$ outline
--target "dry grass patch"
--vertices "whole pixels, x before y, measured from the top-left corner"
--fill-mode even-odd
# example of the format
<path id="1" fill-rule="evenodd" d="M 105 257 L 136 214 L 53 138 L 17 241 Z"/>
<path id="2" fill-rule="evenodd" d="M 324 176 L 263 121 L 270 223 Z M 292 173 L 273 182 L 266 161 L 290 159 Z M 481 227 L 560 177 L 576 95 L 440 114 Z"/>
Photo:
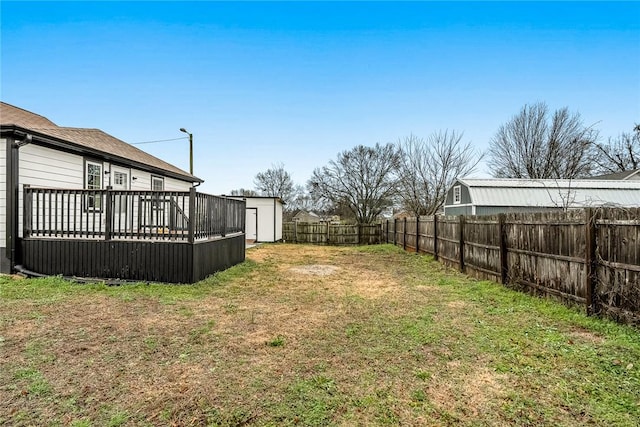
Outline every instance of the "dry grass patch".
<path id="1" fill-rule="evenodd" d="M 634 337 L 615 340 L 605 331 L 596 332 L 589 322 L 544 314 L 546 305 L 499 287 L 467 279 L 424 258 L 389 247 L 343 248 L 281 244 L 250 248 L 247 263 L 194 286 L 128 286 L 112 288 L 63 284 L 57 281 L 0 281 L 0 424 L 13 425 L 437 425 L 573 425 L 593 424 L 630 425 L 640 412 L 640 398 L 633 392 L 638 376 L 636 367 L 627 372 L 628 358 L 640 357 L 640 342 Z M 627 329 L 615 326 L 613 332 L 627 338 Z M 573 319 L 573 312 L 564 310 L 561 315 Z"/>

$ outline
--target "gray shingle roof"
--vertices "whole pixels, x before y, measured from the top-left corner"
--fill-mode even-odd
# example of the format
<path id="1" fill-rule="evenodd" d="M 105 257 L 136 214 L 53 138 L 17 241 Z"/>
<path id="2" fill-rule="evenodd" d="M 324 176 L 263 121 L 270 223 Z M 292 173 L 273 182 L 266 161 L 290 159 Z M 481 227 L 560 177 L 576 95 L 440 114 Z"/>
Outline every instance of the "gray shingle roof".
<path id="1" fill-rule="evenodd" d="M 201 182 L 202 180 L 175 166 L 143 151 L 98 129 L 63 127 L 58 126 L 47 118 L 0 101 L 0 125 L 5 126 L 12 125 L 27 129 L 39 134 L 61 140 L 102 153 L 111 157 L 116 157 L 127 163 L 133 162 L 155 168 L 176 175 L 190 182 Z"/>
<path id="2" fill-rule="evenodd" d="M 13 125 L 25 128 L 40 127 L 56 127 L 57 125 L 48 119 L 42 116 L 12 105 L 0 101 L 0 124 L 5 125 Z"/>

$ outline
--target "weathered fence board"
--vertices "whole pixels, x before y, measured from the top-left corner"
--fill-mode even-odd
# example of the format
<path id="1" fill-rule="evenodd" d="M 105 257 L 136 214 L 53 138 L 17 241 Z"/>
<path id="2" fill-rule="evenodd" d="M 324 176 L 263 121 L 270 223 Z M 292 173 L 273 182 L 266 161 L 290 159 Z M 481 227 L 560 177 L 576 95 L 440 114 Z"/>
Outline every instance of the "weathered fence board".
<path id="1" fill-rule="evenodd" d="M 600 313 L 625 323 L 640 324 L 640 209 L 589 208 L 567 212 L 506 214 L 485 217 L 465 216 L 454 217 L 446 216 L 411 218 L 385 222 L 382 234 L 387 243 L 393 243 L 408 250 L 431 254 L 446 264 L 477 277 L 490 279 L 537 294 L 553 296 L 569 303 L 585 305 L 589 313 Z"/>
<path id="2" fill-rule="evenodd" d="M 640 323 L 639 315 L 640 298 L 640 208 L 633 209 L 602 210 L 596 218 L 596 238 L 598 245 L 596 268 L 596 291 L 594 297 L 598 304 L 601 311 L 610 317 L 626 323 Z"/>
<path id="3" fill-rule="evenodd" d="M 283 224 L 283 240 L 287 242 L 296 243 L 324 244 L 333 245 L 363 245 L 378 244 L 383 241 L 382 228 L 379 224 L 356 224 L 350 225 L 323 223 L 314 223 L 288 222 Z"/>

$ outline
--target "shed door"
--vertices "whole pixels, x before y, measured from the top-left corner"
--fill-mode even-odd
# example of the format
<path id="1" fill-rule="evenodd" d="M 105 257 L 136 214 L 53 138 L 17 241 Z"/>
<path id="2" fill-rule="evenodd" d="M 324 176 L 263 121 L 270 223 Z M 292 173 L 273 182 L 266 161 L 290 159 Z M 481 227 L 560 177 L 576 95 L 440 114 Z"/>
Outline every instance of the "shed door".
<path id="1" fill-rule="evenodd" d="M 246 208 L 246 212 L 245 240 L 257 241 L 257 208 Z"/>

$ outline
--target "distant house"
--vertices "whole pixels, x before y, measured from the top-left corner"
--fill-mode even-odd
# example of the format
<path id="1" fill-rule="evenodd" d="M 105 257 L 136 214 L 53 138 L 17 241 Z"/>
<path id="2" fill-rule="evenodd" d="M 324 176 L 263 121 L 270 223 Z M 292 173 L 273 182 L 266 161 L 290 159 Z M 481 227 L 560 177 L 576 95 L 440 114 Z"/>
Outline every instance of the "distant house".
<path id="1" fill-rule="evenodd" d="M 520 179 L 457 179 L 447 192 L 444 208 L 445 215 L 489 215 L 512 212 L 539 212 L 596 206 L 640 207 L 640 181 L 630 180 L 562 180 L 544 179 L 540 180 Z"/>
<path id="2" fill-rule="evenodd" d="M 635 170 L 619 172 L 608 174 L 595 176 L 590 179 L 603 180 L 640 180 L 640 169 L 635 169 Z"/>
<path id="3" fill-rule="evenodd" d="M 216 270 L 244 260 L 244 235 L 241 242 L 233 245 L 234 255 L 211 259 L 215 244 L 210 241 L 213 237 L 228 240 L 232 234 L 242 234 L 244 218 L 235 218 L 230 212 L 244 207 L 243 203 L 196 192 L 194 187 L 203 180 L 98 129 L 63 127 L 40 115 L 6 103 L 0 102 L 0 191 L 0 272 L 12 272 L 18 267 L 38 273 L 159 281 L 197 281 Z M 220 219 L 221 212 L 227 212 L 230 220 Z M 169 260 L 184 256 L 178 264 Z M 175 246 L 177 242 L 191 245 Z"/>
<path id="4" fill-rule="evenodd" d="M 322 221 L 322 217 L 314 212 L 305 210 L 299 210 L 293 217 L 294 222 L 317 223 Z"/>
<path id="5" fill-rule="evenodd" d="M 243 200 L 246 204 L 245 236 L 247 241 L 252 242 L 276 242 L 282 240 L 283 206 L 283 201 L 278 197 L 254 196 L 229 196 L 230 199 Z"/>

